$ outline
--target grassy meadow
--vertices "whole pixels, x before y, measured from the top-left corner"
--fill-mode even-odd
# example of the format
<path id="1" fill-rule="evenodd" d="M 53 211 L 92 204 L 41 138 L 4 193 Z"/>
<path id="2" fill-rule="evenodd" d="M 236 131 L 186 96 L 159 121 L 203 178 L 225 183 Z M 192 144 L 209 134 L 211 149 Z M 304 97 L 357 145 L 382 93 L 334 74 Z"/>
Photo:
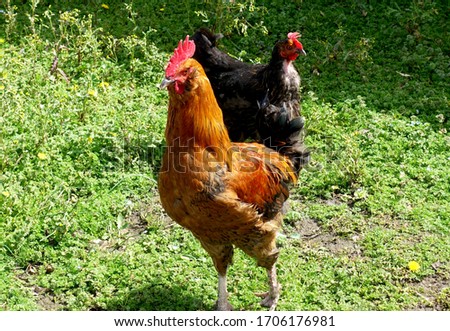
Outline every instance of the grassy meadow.
<path id="1" fill-rule="evenodd" d="M 307 129 L 305 141 L 312 151 L 312 163 L 303 171 L 292 195 L 279 241 L 281 252 L 278 264 L 279 280 L 284 284 L 278 310 L 450 310 L 450 47 L 449 8 L 445 1 L 416 0 L 350 1 L 309 0 L 245 1 L 84 0 L 74 1 L 4 0 L 0 8 L 0 310 L 212 310 L 216 297 L 217 276 L 209 257 L 192 235 L 167 218 L 159 202 L 156 183 L 163 150 L 168 94 L 158 88 L 166 63 L 178 41 L 204 25 L 224 34 L 219 46 L 234 56 L 249 62 L 268 62 L 274 42 L 290 31 L 299 31 L 307 56 L 299 58 L 295 64 L 302 78 L 302 110 Z M 265 272 L 238 250 L 229 274 L 230 303 L 238 310 L 262 310 L 254 293 L 267 289 Z"/>

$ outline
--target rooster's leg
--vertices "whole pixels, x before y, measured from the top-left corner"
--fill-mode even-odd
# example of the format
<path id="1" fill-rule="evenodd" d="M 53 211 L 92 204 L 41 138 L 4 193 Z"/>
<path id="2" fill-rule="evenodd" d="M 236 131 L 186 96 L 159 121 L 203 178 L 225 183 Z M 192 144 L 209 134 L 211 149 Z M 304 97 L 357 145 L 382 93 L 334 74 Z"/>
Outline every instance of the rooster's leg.
<path id="1" fill-rule="evenodd" d="M 221 311 L 230 311 L 234 309 L 228 301 L 227 281 L 226 274 L 223 274 L 223 275 L 219 273 L 218 280 L 218 299 L 216 303 L 216 310 Z"/>
<path id="2" fill-rule="evenodd" d="M 277 282 L 277 277 L 275 263 L 271 268 L 267 269 L 268 278 L 269 282 L 269 292 L 258 294 L 257 295 L 263 298 L 263 299 L 260 304 L 265 307 L 269 307 L 270 312 L 271 311 L 275 310 L 276 307 L 280 296 L 281 284 Z"/>
<path id="3" fill-rule="evenodd" d="M 215 309 L 221 311 L 229 311 L 234 309 L 228 301 L 227 280 L 227 272 L 228 266 L 232 263 L 233 251 L 233 245 L 216 245 L 208 243 L 202 242 L 203 247 L 206 249 L 212 258 L 215 267 L 218 273 L 218 299 L 215 306 Z"/>

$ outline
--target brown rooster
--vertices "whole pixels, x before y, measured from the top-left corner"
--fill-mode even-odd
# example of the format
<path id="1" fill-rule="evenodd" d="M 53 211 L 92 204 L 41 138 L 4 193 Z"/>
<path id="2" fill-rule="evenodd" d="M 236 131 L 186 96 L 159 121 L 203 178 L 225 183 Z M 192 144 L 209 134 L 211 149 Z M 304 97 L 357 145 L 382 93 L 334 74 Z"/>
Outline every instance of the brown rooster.
<path id="1" fill-rule="evenodd" d="M 280 294 L 280 285 L 277 280 L 275 264 L 279 252 L 275 244 L 276 234 L 282 223 L 282 207 L 289 195 L 288 184 L 296 181 L 296 174 L 287 158 L 261 144 L 255 143 L 232 143 L 224 124 L 221 110 L 218 105 L 209 81 L 201 65 L 192 57 L 196 46 L 187 36 L 184 42 L 180 42 L 169 62 L 161 87 L 167 87 L 169 92 L 168 118 L 165 134 L 167 148 L 164 155 L 158 183 L 162 205 L 172 219 L 192 232 L 209 254 L 219 275 L 217 310 L 232 310 L 228 300 L 226 273 L 232 259 L 234 246 L 240 248 L 247 254 L 257 260 L 257 264 L 267 269 L 269 280 L 269 291 L 265 294 L 260 304 L 275 310 Z"/>
<path id="2" fill-rule="evenodd" d="M 300 114 L 300 77 L 293 64 L 299 55 L 306 54 L 299 40 L 299 34 L 295 32 L 288 33 L 287 38 L 276 42 L 273 48 L 271 59 L 268 64 L 248 64 L 233 58 L 219 49 L 216 45 L 218 40 L 223 35 L 214 33 L 204 28 L 198 30 L 192 38 L 196 44 L 196 50 L 194 57 L 203 67 L 210 81 L 219 105 L 223 112 L 225 123 L 232 141 L 242 141 L 249 140 L 258 141 L 290 158 L 297 172 L 309 162 L 309 153 L 303 144 L 303 137 L 302 133 L 304 122 Z"/>

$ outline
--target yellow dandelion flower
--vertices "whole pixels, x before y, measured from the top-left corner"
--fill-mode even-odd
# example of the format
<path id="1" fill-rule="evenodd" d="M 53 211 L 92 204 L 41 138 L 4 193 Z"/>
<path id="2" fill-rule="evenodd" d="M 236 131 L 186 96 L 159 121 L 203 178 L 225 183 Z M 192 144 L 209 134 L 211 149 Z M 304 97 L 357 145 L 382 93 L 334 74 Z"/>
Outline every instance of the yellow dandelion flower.
<path id="1" fill-rule="evenodd" d="M 101 3 L 101 7 L 105 9 L 109 9 L 109 6 L 108 5 L 103 3 L 102 5 Z"/>
<path id="2" fill-rule="evenodd" d="M 6 191 L 4 191 L 3 190 L 2 195 L 8 198 L 9 196 L 10 198 L 10 192 Z"/>
<path id="3" fill-rule="evenodd" d="M 5 39 L 4 38 L 0 38 L 0 44 L 5 43 Z"/>
<path id="4" fill-rule="evenodd" d="M 37 157 L 41 160 L 46 160 L 48 158 L 47 154 L 40 152 L 37 154 Z"/>
<path id="5" fill-rule="evenodd" d="M 101 88 L 106 89 L 111 85 L 107 82 L 103 81 L 100 83 L 99 84 L 98 86 Z"/>
<path id="6" fill-rule="evenodd" d="M 420 266 L 418 262 L 414 261 L 410 261 L 408 264 L 408 268 L 412 271 L 415 272 L 419 270 L 420 268 Z"/>
<path id="7" fill-rule="evenodd" d="M 93 141 L 93 137 L 89 136 L 87 139 L 88 143 L 92 143 Z"/>
<path id="8" fill-rule="evenodd" d="M 89 89 L 87 93 L 88 95 L 92 97 L 96 97 L 97 95 L 97 91 L 95 90 Z"/>
<path id="9" fill-rule="evenodd" d="M 165 11 L 165 9 L 166 8 L 162 7 L 161 6 L 160 11 Z"/>
<path id="10" fill-rule="evenodd" d="M 0 90 L 4 90 L 5 88 L 5 86 L 4 85 L 0 85 Z"/>

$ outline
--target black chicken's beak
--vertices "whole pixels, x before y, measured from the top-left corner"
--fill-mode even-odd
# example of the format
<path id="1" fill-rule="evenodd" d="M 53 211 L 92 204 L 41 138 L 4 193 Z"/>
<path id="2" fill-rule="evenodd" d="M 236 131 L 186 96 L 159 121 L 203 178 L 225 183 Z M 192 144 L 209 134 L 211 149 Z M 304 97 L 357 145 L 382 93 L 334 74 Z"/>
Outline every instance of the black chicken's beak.
<path id="1" fill-rule="evenodd" d="M 301 56 L 302 55 L 306 56 L 306 51 L 305 53 L 304 49 L 299 49 L 298 52 Z"/>
<path id="2" fill-rule="evenodd" d="M 163 89 L 167 87 L 175 81 L 167 77 L 165 77 L 162 81 L 160 85 L 160 89 Z"/>

